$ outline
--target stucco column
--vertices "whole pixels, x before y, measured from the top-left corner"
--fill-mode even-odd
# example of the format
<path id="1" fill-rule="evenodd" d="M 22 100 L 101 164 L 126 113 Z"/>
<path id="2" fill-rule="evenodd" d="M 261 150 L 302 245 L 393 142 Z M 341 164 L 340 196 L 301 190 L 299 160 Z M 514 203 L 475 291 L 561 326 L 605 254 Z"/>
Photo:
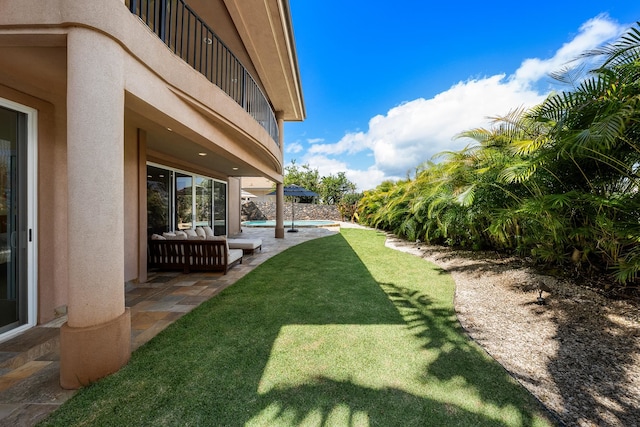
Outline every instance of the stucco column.
<path id="1" fill-rule="evenodd" d="M 78 388 L 116 371 L 128 361 L 130 356 L 130 313 L 125 309 L 124 292 L 124 230 L 123 226 L 124 180 L 124 54 L 120 46 L 111 39 L 99 33 L 84 28 L 74 28 L 69 31 L 67 42 L 67 126 L 68 194 L 68 321 L 61 329 L 61 385 L 65 388 Z"/>
<path id="2" fill-rule="evenodd" d="M 276 217 L 275 238 L 284 238 L 284 188 L 282 183 L 276 183 Z M 276 117 L 279 133 L 279 143 L 281 158 L 281 163 L 284 164 L 284 115 L 282 111 L 276 111 Z"/>
<path id="3" fill-rule="evenodd" d="M 285 233 L 284 230 L 284 185 L 281 183 L 276 183 L 276 217 L 275 238 L 284 238 Z"/>
<path id="4" fill-rule="evenodd" d="M 139 283 L 143 283 L 147 281 L 148 277 L 147 264 L 147 228 L 148 222 L 147 199 L 146 195 L 147 189 L 147 173 L 146 158 L 147 136 L 146 131 L 138 128 L 137 133 L 138 163 L 138 279 Z"/>

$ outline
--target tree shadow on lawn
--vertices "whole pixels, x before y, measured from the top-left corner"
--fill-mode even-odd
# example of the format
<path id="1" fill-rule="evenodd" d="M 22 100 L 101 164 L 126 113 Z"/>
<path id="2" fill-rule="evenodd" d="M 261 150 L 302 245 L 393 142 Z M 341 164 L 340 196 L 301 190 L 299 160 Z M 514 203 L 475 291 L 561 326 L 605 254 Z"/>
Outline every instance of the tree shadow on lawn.
<path id="1" fill-rule="evenodd" d="M 421 397 L 396 388 L 388 388 L 374 389 L 357 385 L 350 381 L 337 381 L 325 378 L 316 378 L 314 383 L 280 390 L 274 390 L 260 397 L 258 401 L 261 411 L 245 424 L 249 426 L 281 425 L 350 426 L 391 426 L 462 425 L 475 426 L 486 425 L 505 426 L 510 424 L 472 412 L 452 403 Z"/>
<path id="2" fill-rule="evenodd" d="M 523 426 L 536 424 L 540 418 L 545 418 L 550 422 L 558 422 L 553 415 L 508 374 L 506 370 L 496 362 L 480 347 L 468 339 L 458 321 L 453 307 L 444 307 L 422 292 L 390 283 L 380 284 L 398 309 L 413 334 L 422 344 L 423 349 L 436 355 L 423 372 L 421 380 L 426 385 L 443 382 L 453 382 L 472 389 L 482 402 L 486 402 L 499 408 L 512 408 L 517 410 Z M 440 268 L 434 266 L 433 270 L 441 272 Z"/>
<path id="3" fill-rule="evenodd" d="M 452 309 L 443 310 L 432 306 L 429 297 L 391 284 L 379 284 L 341 234 L 304 243 L 270 259 L 235 284 L 186 315 L 134 353 L 130 363 L 117 373 L 81 391 L 58 410 L 44 425 L 204 425 L 234 426 L 249 425 L 440 425 L 545 425 L 545 415 L 522 389 L 513 382 L 501 368 L 463 337 Z M 460 395 L 447 396 L 452 387 L 446 382 L 459 382 Z M 406 349 L 396 349 L 396 344 L 405 345 Z"/>

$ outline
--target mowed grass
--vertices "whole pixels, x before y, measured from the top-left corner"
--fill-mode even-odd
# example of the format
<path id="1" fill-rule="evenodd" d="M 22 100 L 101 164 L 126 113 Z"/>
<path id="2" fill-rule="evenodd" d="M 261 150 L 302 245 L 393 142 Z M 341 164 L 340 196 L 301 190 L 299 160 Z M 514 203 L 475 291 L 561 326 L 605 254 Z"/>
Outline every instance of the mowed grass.
<path id="1" fill-rule="evenodd" d="M 385 236 L 372 230 L 343 229 L 339 234 L 298 245 L 269 260 L 217 296 L 186 315 L 133 354 L 130 363 L 119 372 L 80 391 L 49 418 L 42 425 L 151 426 L 477 426 L 535 426 L 552 425 L 541 406 L 496 363 L 462 333 L 453 310 L 454 283 L 448 274 L 419 258 L 383 247 Z"/>

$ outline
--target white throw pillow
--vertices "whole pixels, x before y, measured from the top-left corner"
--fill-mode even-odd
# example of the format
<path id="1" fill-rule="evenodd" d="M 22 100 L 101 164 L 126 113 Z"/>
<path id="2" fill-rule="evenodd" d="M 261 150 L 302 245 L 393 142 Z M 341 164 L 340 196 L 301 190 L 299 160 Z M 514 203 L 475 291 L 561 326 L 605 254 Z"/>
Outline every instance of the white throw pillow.
<path id="1" fill-rule="evenodd" d="M 188 238 L 188 237 L 185 231 L 175 231 L 175 235 L 177 239 L 179 239 L 184 240 Z"/>
<path id="2" fill-rule="evenodd" d="M 197 227 L 195 231 L 197 235 L 203 238 L 206 238 L 206 233 L 202 227 Z"/>
<path id="3" fill-rule="evenodd" d="M 164 231 L 163 236 L 166 240 L 176 240 L 177 238 L 176 234 L 172 232 L 165 232 Z"/>
<path id="4" fill-rule="evenodd" d="M 205 233 L 206 237 L 209 237 L 214 236 L 214 233 L 210 226 L 206 226 L 202 227 Z"/>
<path id="5" fill-rule="evenodd" d="M 152 234 L 151 239 L 152 240 L 167 240 L 166 237 L 156 234 Z"/>

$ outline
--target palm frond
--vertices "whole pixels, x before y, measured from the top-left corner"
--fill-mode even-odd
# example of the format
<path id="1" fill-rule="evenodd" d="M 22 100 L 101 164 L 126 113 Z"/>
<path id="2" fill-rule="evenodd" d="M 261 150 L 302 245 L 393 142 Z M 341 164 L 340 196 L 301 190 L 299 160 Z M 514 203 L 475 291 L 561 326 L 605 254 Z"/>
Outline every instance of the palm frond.
<path id="1" fill-rule="evenodd" d="M 498 176 L 501 182 L 508 183 L 521 183 L 530 179 L 537 170 L 537 164 L 529 162 L 521 162 L 510 166 L 502 170 Z"/>
<path id="2" fill-rule="evenodd" d="M 456 202 L 462 206 L 468 207 L 468 206 L 472 205 L 475 197 L 475 193 L 477 186 L 475 184 L 470 185 L 462 191 L 457 193 Z"/>

